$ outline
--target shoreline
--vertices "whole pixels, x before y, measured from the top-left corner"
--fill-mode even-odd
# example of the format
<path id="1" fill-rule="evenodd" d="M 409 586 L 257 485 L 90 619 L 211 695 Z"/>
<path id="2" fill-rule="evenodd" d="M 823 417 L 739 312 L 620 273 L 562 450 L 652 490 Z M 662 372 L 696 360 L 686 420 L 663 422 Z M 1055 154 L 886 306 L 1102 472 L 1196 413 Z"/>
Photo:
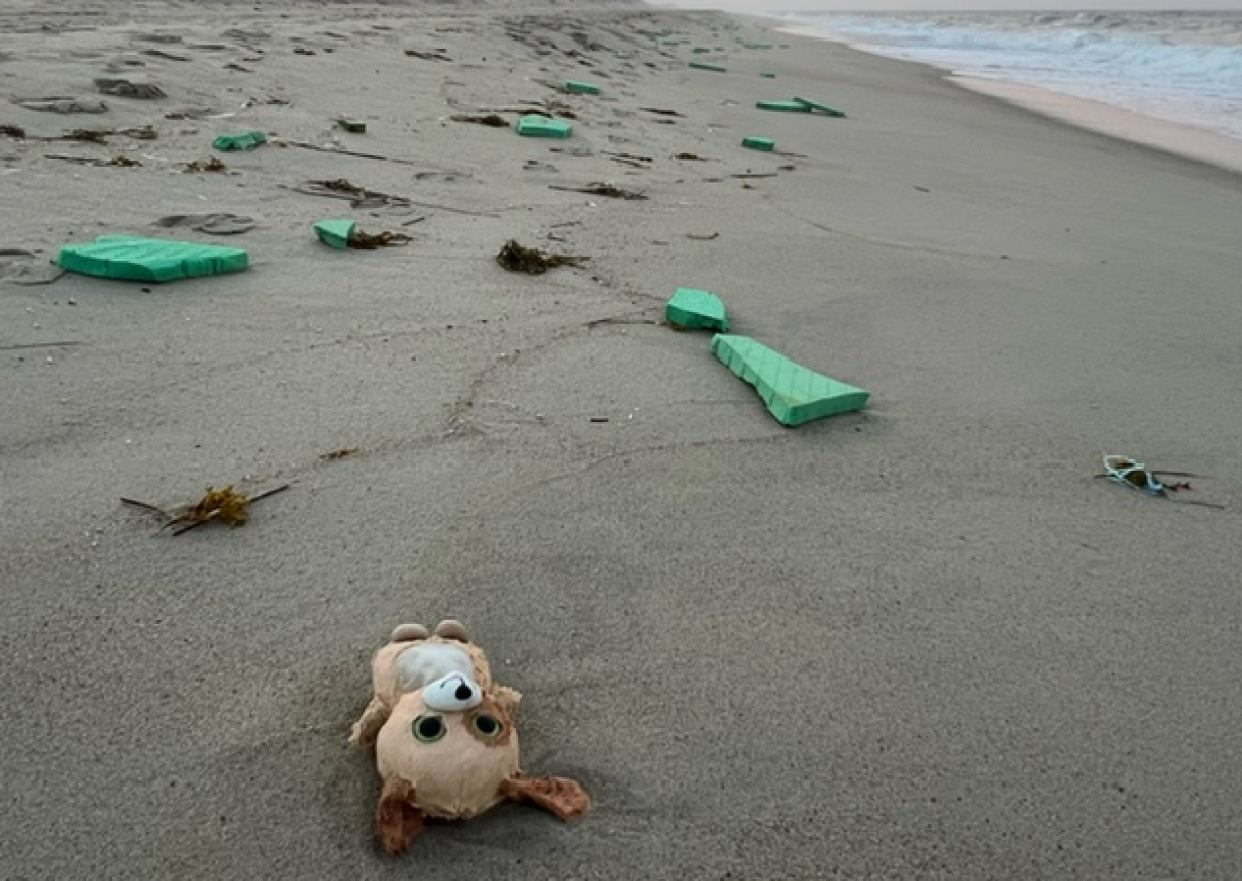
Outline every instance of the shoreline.
<path id="1" fill-rule="evenodd" d="M 853 51 L 919 66 L 942 73 L 946 80 L 961 88 L 1000 100 L 1048 119 L 1197 161 L 1227 171 L 1242 174 L 1242 140 L 1192 125 L 1145 114 L 1106 102 L 1067 94 L 1045 87 L 1009 80 L 989 79 L 958 72 L 953 68 L 915 59 L 899 57 L 843 35 L 829 34 L 810 25 L 787 25 L 777 19 L 763 18 L 781 32 L 845 46 Z"/>

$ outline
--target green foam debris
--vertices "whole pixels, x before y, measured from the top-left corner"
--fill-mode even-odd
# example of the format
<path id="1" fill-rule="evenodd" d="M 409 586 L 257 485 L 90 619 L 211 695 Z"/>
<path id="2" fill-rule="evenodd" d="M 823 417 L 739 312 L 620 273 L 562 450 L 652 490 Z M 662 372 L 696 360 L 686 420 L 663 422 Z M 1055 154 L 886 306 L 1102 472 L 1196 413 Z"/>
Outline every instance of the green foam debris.
<path id="1" fill-rule="evenodd" d="M 812 108 L 804 104 L 796 101 L 766 100 L 756 102 L 756 107 L 763 110 L 785 112 L 810 113 Z"/>
<path id="2" fill-rule="evenodd" d="M 707 329 L 727 333 L 729 329 L 729 323 L 724 304 L 716 294 L 707 291 L 680 287 L 666 305 L 665 316 L 669 323 L 681 328 L 694 329 Z"/>
<path id="3" fill-rule="evenodd" d="M 691 61 L 688 66 L 693 69 L 716 72 L 726 72 L 726 68 L 722 66 L 705 62 Z"/>
<path id="4" fill-rule="evenodd" d="M 333 219 L 316 222 L 314 228 L 317 236 L 325 244 L 337 249 L 346 249 L 356 226 L 356 221 L 345 219 Z"/>
<path id="5" fill-rule="evenodd" d="M 251 131 L 237 134 L 222 135 L 213 140 L 213 148 L 222 151 L 249 151 L 267 142 L 267 135 L 261 131 Z"/>
<path id="6" fill-rule="evenodd" d="M 753 386 L 771 413 L 783 426 L 794 427 L 816 419 L 864 409 L 870 396 L 869 392 L 811 371 L 753 339 L 744 336 L 717 334 L 712 341 L 712 351 L 720 361 L 742 380 Z"/>
<path id="7" fill-rule="evenodd" d="M 592 83 L 582 81 L 568 80 L 565 84 L 566 91 L 572 94 L 601 95 L 601 87 Z"/>
<path id="8" fill-rule="evenodd" d="M 57 258 L 57 265 L 69 272 L 107 279 L 155 282 L 164 282 L 187 278 L 218 275 L 245 270 L 248 266 L 248 253 L 242 249 L 189 242 L 118 235 L 98 236 L 93 243 L 73 243 L 62 246 Z"/>
<path id="9" fill-rule="evenodd" d="M 572 133 L 572 127 L 570 123 L 538 115 L 528 115 L 520 118 L 517 125 L 517 133 L 523 136 L 557 138 L 569 138 Z"/>
<path id="10" fill-rule="evenodd" d="M 772 152 L 775 148 L 775 141 L 771 138 L 752 136 L 747 136 L 742 139 L 742 145 L 747 148 L 766 152 Z"/>
<path id="11" fill-rule="evenodd" d="M 821 103 L 795 96 L 793 100 L 798 103 L 805 105 L 809 110 L 813 110 L 832 117 L 845 117 L 846 115 L 843 111 Z"/>

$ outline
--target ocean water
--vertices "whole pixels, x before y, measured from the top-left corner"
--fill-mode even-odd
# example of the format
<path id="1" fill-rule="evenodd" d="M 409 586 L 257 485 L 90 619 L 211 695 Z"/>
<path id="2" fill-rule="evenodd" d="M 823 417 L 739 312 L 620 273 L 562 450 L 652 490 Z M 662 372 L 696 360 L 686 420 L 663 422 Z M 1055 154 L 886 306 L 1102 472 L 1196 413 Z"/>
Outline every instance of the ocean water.
<path id="1" fill-rule="evenodd" d="M 809 29 L 868 51 L 937 66 L 970 77 L 1019 83 L 1113 105 L 1183 125 L 1190 125 L 1242 140 L 1242 10 L 1214 12 L 1063 12 L 852 13 L 788 12 L 781 16 L 803 31 Z"/>

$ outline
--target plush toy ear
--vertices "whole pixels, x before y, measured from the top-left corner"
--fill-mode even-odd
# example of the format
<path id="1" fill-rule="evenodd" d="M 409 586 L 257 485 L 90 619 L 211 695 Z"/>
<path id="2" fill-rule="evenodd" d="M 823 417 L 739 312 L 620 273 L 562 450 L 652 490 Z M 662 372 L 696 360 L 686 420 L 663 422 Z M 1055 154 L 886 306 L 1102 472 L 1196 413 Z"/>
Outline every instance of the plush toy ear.
<path id="1" fill-rule="evenodd" d="M 385 782 L 377 810 L 377 822 L 379 837 L 386 851 L 393 856 L 403 852 L 423 829 L 423 814 L 412 802 L 414 791 L 410 783 L 404 780 L 390 780 Z"/>
<path id="2" fill-rule="evenodd" d="M 590 808 L 591 802 L 589 796 L 578 782 L 570 778 L 550 776 L 530 777 L 519 775 L 502 781 L 500 792 L 503 798 L 515 801 L 529 801 L 548 811 L 563 821 L 571 821 L 580 817 Z"/>

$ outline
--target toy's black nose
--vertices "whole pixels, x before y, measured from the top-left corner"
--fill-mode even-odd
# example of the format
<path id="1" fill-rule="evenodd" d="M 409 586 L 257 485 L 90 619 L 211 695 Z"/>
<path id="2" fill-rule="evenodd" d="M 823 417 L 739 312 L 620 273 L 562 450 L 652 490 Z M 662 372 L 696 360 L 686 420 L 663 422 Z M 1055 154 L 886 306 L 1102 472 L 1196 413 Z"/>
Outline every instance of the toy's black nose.
<path id="1" fill-rule="evenodd" d="M 460 684 L 456 689 L 454 695 L 457 700 L 462 701 L 467 701 L 472 697 L 473 693 L 470 687 L 464 684 Z"/>

